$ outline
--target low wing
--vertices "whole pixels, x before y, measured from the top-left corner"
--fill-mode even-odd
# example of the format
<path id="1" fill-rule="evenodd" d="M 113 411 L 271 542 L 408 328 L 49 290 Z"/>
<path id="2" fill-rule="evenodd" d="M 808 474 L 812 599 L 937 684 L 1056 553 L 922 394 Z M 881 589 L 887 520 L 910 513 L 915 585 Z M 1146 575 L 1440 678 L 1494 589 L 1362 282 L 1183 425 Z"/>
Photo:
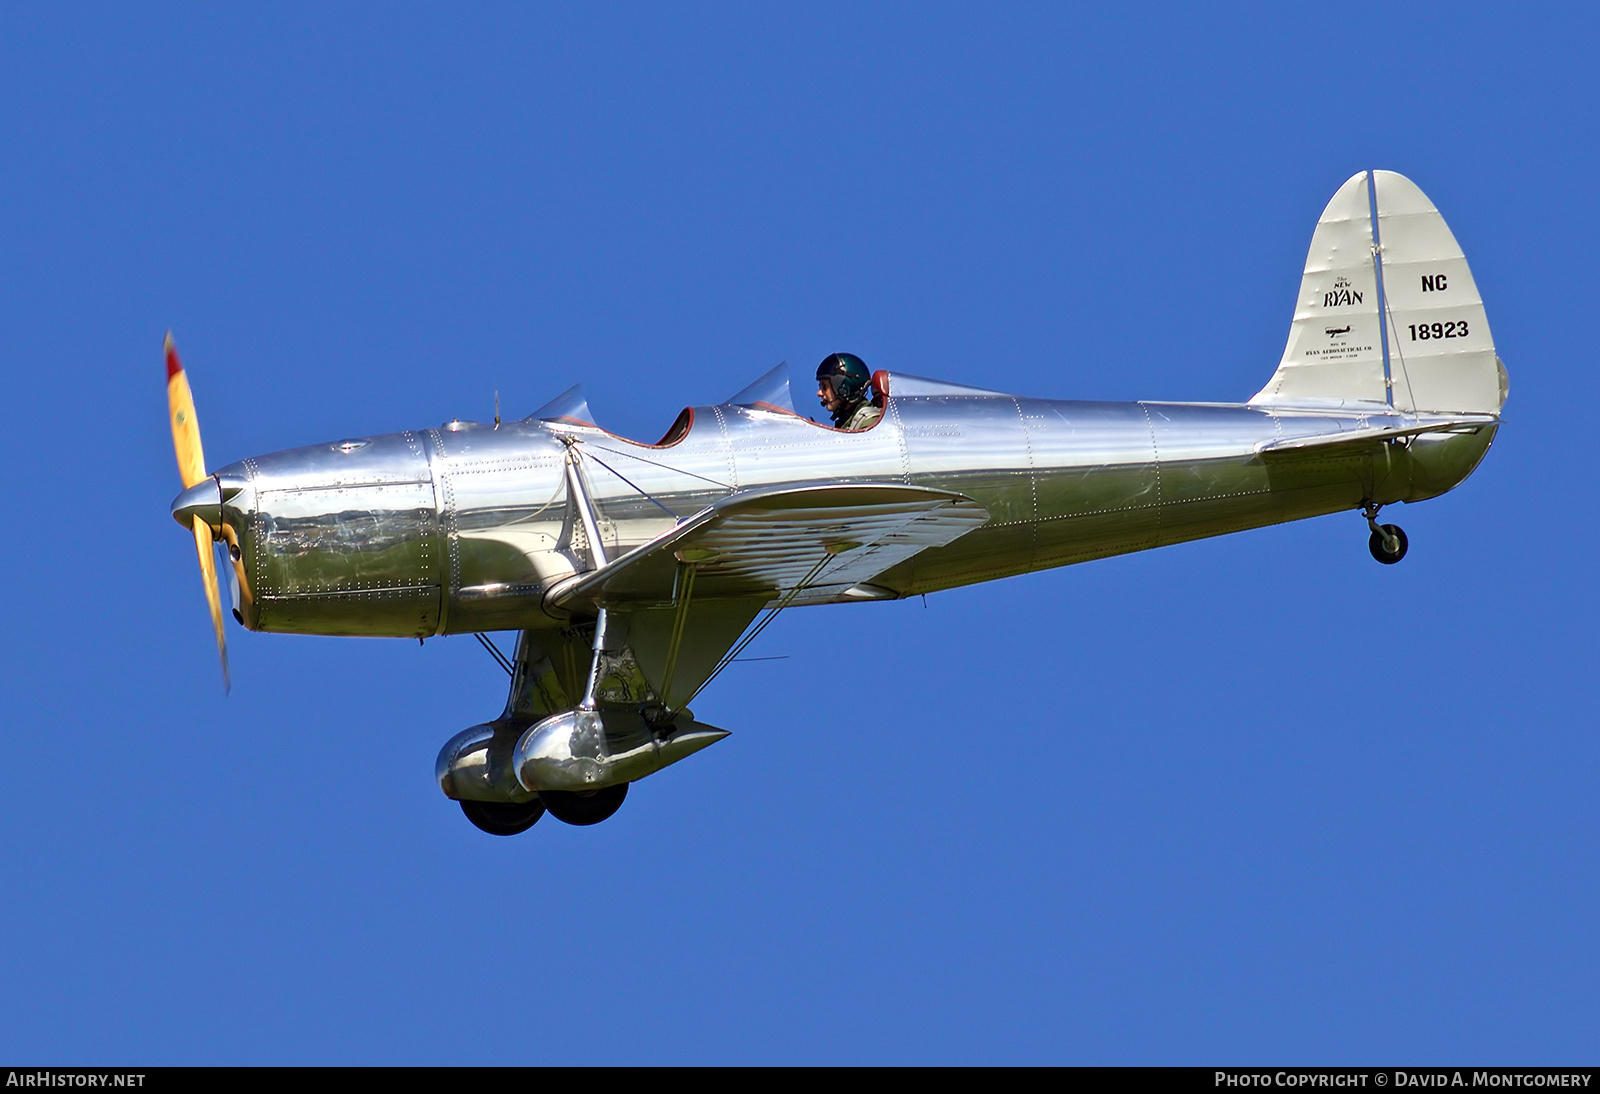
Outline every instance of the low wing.
<path id="1" fill-rule="evenodd" d="M 1470 433 L 1498 421 L 1493 416 L 1455 418 L 1402 427 L 1376 427 L 1310 436 L 1286 438 L 1263 442 L 1256 446 L 1256 453 L 1267 459 L 1291 457 L 1298 455 L 1336 455 L 1340 450 L 1354 451 L 1378 442 L 1396 440 L 1431 433 Z"/>
<path id="2" fill-rule="evenodd" d="M 793 604 L 836 599 L 921 551 L 950 542 L 989 520 L 988 510 L 964 495 L 911 485 L 832 483 L 745 491 L 722 500 L 663 535 L 582 578 L 558 594 L 560 604 L 587 602 L 611 608 L 672 600 L 683 564 L 694 567 L 694 598 L 786 598 L 793 594 Z"/>

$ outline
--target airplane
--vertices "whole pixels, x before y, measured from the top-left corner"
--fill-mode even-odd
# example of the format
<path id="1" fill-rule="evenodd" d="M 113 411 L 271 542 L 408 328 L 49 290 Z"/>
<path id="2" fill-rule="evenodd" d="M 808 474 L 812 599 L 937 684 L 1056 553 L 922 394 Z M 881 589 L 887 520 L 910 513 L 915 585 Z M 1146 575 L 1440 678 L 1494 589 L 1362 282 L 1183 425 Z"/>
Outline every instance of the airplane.
<path id="1" fill-rule="evenodd" d="M 654 445 L 617 436 L 596 425 L 577 386 L 520 421 L 463 422 L 291 449 L 206 470 L 190 386 L 169 333 L 165 349 L 171 423 L 183 487 L 171 514 L 194 535 L 226 686 L 227 657 L 215 551 L 223 550 L 234 619 L 251 631 L 345 636 L 477 635 L 512 677 L 502 714 L 449 739 L 435 764 L 440 788 L 478 829 L 501 836 L 525 832 L 547 812 L 568 824 L 593 825 L 615 814 L 632 784 L 728 736 L 695 718 L 689 704 L 786 608 L 895 599 L 1345 510 L 1364 515 L 1372 558 L 1393 565 L 1408 553 L 1405 532 L 1378 519 L 1384 506 L 1433 498 L 1463 482 L 1495 439 L 1509 386 L 1473 276 L 1450 228 L 1423 192 L 1401 174 L 1360 171 L 1337 190 L 1315 227 L 1284 354 L 1266 386 L 1244 403 L 1095 402 L 1034 399 L 897 372 L 872 374 L 871 397 L 882 416 L 859 432 L 819 425 L 795 411 L 783 365 L 719 404 L 686 408 Z M 499 630 L 518 634 L 509 658 L 486 635 Z"/>

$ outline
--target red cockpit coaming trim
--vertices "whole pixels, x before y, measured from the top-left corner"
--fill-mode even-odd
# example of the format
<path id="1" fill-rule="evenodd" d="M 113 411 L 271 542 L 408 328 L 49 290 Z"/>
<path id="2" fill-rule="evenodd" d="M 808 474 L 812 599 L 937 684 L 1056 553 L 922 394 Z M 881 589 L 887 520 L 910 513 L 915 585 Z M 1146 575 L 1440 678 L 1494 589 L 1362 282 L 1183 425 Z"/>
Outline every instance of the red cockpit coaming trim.
<path id="1" fill-rule="evenodd" d="M 686 407 L 658 442 L 650 447 L 658 449 L 671 447 L 682 441 L 692 429 L 695 418 L 694 407 Z"/>
<path id="2" fill-rule="evenodd" d="M 682 411 L 673 424 L 658 442 L 653 444 L 638 441 L 612 432 L 594 423 L 581 421 L 573 418 L 543 419 L 548 425 L 563 422 L 577 425 L 596 430 L 609 438 L 642 448 L 653 449 L 661 449 L 673 447 L 682 441 L 692 429 L 695 417 L 693 407 L 687 407 Z"/>

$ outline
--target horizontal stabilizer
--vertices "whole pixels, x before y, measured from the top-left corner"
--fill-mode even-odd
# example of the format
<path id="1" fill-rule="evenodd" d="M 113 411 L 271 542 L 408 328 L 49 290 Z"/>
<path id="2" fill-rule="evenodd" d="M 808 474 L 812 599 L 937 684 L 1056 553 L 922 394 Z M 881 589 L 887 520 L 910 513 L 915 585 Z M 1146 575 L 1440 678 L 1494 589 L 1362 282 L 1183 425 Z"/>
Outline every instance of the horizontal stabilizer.
<path id="1" fill-rule="evenodd" d="M 1374 427 L 1309 436 L 1285 438 L 1259 443 L 1254 450 L 1266 459 L 1305 455 L 1335 455 L 1342 449 L 1354 451 L 1375 443 L 1434 433 L 1472 433 L 1486 425 L 1495 424 L 1496 418 L 1487 415 L 1480 418 L 1461 418 L 1397 427 Z"/>
<path id="2" fill-rule="evenodd" d="M 695 567 L 694 598 L 772 597 L 821 586 L 843 589 L 865 582 L 926 549 L 948 543 L 989 520 L 988 511 L 965 495 L 910 485 L 832 483 L 741 492 L 724 499 L 666 533 L 554 594 L 563 606 L 588 600 L 602 607 L 666 601 L 673 597 L 681 563 Z"/>

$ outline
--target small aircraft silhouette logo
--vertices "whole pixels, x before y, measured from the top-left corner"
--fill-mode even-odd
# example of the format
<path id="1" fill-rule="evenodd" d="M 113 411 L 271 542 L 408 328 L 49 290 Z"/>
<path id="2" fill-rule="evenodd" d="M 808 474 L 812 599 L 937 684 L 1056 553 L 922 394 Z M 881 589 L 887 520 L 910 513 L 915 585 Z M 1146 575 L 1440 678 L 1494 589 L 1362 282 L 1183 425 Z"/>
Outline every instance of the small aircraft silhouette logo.
<path id="1" fill-rule="evenodd" d="M 1325 333 L 1330 337 L 1337 337 L 1349 333 L 1352 328 L 1348 325 L 1340 328 L 1325 328 Z"/>

